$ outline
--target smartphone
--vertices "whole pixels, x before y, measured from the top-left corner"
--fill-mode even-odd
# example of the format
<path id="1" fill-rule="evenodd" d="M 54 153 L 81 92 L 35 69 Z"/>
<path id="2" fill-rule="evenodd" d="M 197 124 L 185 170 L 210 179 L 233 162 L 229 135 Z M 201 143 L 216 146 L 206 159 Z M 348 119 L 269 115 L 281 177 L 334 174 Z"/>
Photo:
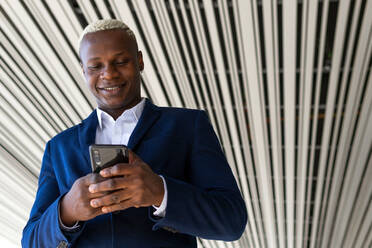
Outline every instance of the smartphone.
<path id="1" fill-rule="evenodd" d="M 89 148 L 91 163 L 92 170 L 94 173 L 98 173 L 103 169 L 114 165 L 120 163 L 128 163 L 129 161 L 128 149 L 126 146 L 122 145 L 102 145 L 94 144 L 89 146 Z"/>

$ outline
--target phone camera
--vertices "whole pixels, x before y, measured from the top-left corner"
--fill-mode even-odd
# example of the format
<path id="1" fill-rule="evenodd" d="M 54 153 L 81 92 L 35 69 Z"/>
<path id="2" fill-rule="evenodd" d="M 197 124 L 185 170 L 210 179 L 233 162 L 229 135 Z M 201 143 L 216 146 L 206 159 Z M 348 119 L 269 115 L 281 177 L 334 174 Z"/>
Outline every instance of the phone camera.
<path id="1" fill-rule="evenodd" d="M 96 149 L 93 153 L 93 157 L 96 164 L 99 165 L 101 164 L 101 160 L 99 151 L 97 150 Z"/>

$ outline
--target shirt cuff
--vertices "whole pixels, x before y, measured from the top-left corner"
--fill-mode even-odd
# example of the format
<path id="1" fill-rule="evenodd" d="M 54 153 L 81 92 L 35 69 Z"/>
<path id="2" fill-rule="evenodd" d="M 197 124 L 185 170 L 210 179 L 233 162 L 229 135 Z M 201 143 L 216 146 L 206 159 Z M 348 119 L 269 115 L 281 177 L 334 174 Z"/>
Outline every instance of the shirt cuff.
<path id="1" fill-rule="evenodd" d="M 156 207 L 155 205 L 151 205 L 155 208 L 155 212 L 154 210 L 153 215 L 160 217 L 165 217 L 167 204 L 168 194 L 166 182 L 163 176 L 159 175 L 163 181 L 164 191 L 164 196 L 160 206 L 158 207 Z"/>
<path id="2" fill-rule="evenodd" d="M 81 226 L 79 221 L 78 221 L 71 227 L 65 226 L 62 222 L 60 212 L 60 201 L 58 204 L 58 215 L 59 225 L 62 230 L 65 231 L 69 232 L 77 230 L 80 226 Z"/>

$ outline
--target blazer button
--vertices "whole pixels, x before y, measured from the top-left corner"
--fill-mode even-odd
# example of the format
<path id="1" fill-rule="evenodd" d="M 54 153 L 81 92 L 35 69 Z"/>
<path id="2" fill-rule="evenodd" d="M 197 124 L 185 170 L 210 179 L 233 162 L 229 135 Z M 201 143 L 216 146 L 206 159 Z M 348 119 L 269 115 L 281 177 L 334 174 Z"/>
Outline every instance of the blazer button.
<path id="1" fill-rule="evenodd" d="M 57 248 L 67 248 L 68 245 L 66 241 L 62 241 L 58 244 Z"/>

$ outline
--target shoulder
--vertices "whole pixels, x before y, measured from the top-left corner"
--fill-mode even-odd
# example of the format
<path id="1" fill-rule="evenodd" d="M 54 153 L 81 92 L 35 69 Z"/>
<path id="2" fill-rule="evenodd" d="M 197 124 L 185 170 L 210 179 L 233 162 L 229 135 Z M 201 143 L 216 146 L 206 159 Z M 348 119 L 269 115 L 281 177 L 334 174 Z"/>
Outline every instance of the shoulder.
<path id="1" fill-rule="evenodd" d="M 170 121 L 181 122 L 184 124 L 190 125 L 194 125 L 194 123 L 202 119 L 202 120 L 209 119 L 207 114 L 206 111 L 202 110 L 184 108 L 168 107 L 159 107 L 159 111 L 161 112 L 161 118 Z"/>
<path id="2" fill-rule="evenodd" d="M 78 124 L 73 126 L 57 134 L 53 137 L 51 139 L 49 142 L 50 143 L 56 144 L 61 143 L 65 143 L 65 142 L 70 140 L 74 138 L 72 137 L 78 137 L 78 130 L 81 123 Z"/>
<path id="3" fill-rule="evenodd" d="M 162 117 L 169 120 L 173 120 L 177 122 L 182 122 L 184 126 L 185 125 L 194 125 L 199 122 L 210 122 L 210 120 L 208 114 L 205 110 L 191 109 L 186 108 L 164 107 L 159 107 L 160 110 L 162 114 Z"/>
<path id="4" fill-rule="evenodd" d="M 189 126 L 187 127 L 195 126 L 197 122 L 201 121 L 203 122 L 205 121 L 210 122 L 210 120 L 207 112 L 204 110 L 186 108 L 174 107 L 167 107 L 159 106 L 152 104 L 149 100 L 148 105 L 148 109 L 150 109 L 156 112 L 160 113 L 160 118 L 161 122 L 164 121 L 174 123 L 176 123 L 181 126 Z"/>
<path id="5" fill-rule="evenodd" d="M 96 112 L 95 110 L 85 119 L 84 119 L 79 123 L 62 131 L 54 136 L 50 141 L 52 143 L 61 143 L 61 142 L 65 143 L 69 143 L 73 142 L 74 143 L 78 142 L 79 137 L 79 133 L 83 131 L 85 129 L 89 128 L 89 126 L 94 125 L 96 121 Z"/>
<path id="6" fill-rule="evenodd" d="M 51 139 L 53 140 L 57 140 L 69 138 L 77 134 L 79 126 L 83 123 L 80 123 L 64 130 L 57 134 Z"/>
<path id="7" fill-rule="evenodd" d="M 201 110 L 184 108 L 168 107 L 159 107 L 152 104 L 152 110 L 154 115 L 156 115 L 157 120 L 152 127 L 153 130 L 156 130 L 157 135 L 160 133 L 168 136 L 171 135 L 177 137 L 187 137 L 187 139 L 192 138 L 194 134 L 199 122 L 202 121 L 202 122 L 208 118 L 205 111 Z M 151 115 L 152 113 L 146 111 L 146 115 Z"/>
<path id="8" fill-rule="evenodd" d="M 176 116 L 195 116 L 195 117 L 204 112 L 206 111 L 202 110 L 192 109 L 185 108 L 167 107 L 158 107 L 159 111 L 161 111 L 162 114 Z"/>
<path id="9" fill-rule="evenodd" d="M 177 107 L 166 107 L 160 106 L 153 104 L 151 100 L 150 99 L 146 99 L 146 104 L 145 109 L 152 111 L 158 112 L 160 113 L 162 117 L 166 118 L 179 119 L 185 119 L 185 117 L 189 118 L 194 119 L 201 115 L 206 115 L 206 112 L 203 110 L 194 109 Z"/>

